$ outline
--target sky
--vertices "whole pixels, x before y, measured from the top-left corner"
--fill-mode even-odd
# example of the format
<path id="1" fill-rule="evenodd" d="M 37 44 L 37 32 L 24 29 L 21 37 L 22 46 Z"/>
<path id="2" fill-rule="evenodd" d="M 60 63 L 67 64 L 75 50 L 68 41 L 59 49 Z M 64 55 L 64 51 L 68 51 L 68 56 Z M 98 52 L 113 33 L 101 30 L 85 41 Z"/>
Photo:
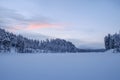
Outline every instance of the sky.
<path id="1" fill-rule="evenodd" d="M 119 32 L 120 28 L 120 0 L 0 0 L 0 22 L 1 28 L 3 28 L 12 32 L 25 34 L 28 33 L 34 33 L 36 36 L 40 34 L 53 37 L 65 39 L 69 39 L 78 40 L 82 42 L 80 43 L 97 44 L 102 44 L 102 48 L 104 45 L 104 36 L 110 33 L 112 34 L 116 32 Z"/>

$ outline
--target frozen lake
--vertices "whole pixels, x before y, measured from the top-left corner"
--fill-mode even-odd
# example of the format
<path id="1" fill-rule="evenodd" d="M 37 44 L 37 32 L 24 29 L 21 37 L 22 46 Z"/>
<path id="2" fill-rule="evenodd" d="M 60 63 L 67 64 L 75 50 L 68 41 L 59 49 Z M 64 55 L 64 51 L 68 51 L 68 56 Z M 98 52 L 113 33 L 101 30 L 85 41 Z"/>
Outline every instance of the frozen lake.
<path id="1" fill-rule="evenodd" d="M 7 55 L 0 54 L 0 80 L 120 80 L 120 54 L 110 53 L 79 53 L 61 54 L 60 53 L 54 54 L 56 53 L 51 53 L 45 54 L 41 53 L 42 54 L 5 54 Z"/>

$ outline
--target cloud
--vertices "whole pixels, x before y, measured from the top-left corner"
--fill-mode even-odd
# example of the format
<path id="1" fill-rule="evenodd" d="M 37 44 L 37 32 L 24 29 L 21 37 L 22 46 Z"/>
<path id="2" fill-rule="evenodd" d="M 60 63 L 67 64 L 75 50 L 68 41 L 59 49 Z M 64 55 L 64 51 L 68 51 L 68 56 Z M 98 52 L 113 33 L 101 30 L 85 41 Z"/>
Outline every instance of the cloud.
<path id="1" fill-rule="evenodd" d="M 16 11 L 2 7 L 0 7 L 0 24 L 5 27 L 11 26 L 13 24 L 17 24 L 22 21 L 22 22 L 26 20 L 25 19 L 24 16 L 17 13 Z"/>
<path id="2" fill-rule="evenodd" d="M 30 30 L 44 28 L 56 28 L 60 27 L 65 26 L 65 25 L 57 23 L 52 22 L 52 20 L 50 18 L 42 16 L 32 16 L 31 18 L 31 16 L 28 18 L 25 16 L 19 13 L 14 10 L 2 7 L 0 7 L 0 27 L 13 31 L 18 30 Z"/>
<path id="3" fill-rule="evenodd" d="M 18 25 L 10 27 L 7 27 L 7 30 L 14 32 L 20 30 L 27 30 L 27 31 L 31 30 L 35 30 L 43 28 L 57 28 L 62 29 L 63 27 L 61 26 L 65 26 L 63 24 L 59 24 L 45 23 L 32 23 L 28 24 L 28 25 L 23 27 L 23 26 Z"/>
<path id="4" fill-rule="evenodd" d="M 35 29 L 46 28 L 58 28 L 63 26 L 65 25 L 59 24 L 55 23 L 57 24 L 53 23 L 55 24 L 49 23 L 34 23 L 30 24 L 27 28 L 29 30 Z"/>

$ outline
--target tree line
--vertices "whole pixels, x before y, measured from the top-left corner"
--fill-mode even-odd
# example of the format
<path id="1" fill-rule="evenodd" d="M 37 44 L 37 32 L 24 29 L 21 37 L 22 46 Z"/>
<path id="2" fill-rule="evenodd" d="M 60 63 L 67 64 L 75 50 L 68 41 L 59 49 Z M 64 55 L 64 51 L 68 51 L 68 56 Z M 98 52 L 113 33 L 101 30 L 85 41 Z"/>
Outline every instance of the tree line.
<path id="1" fill-rule="evenodd" d="M 12 33 L 8 32 L 3 29 L 0 29 L 0 52 L 11 52 L 13 49 L 15 52 L 22 53 L 26 53 L 41 52 L 76 52 L 79 50 L 74 46 L 76 45 L 74 45 L 70 42 L 63 39 L 58 39 L 60 38 L 54 39 L 50 39 L 42 40 L 42 41 L 30 39 L 26 38 L 21 35 L 16 35 Z"/>

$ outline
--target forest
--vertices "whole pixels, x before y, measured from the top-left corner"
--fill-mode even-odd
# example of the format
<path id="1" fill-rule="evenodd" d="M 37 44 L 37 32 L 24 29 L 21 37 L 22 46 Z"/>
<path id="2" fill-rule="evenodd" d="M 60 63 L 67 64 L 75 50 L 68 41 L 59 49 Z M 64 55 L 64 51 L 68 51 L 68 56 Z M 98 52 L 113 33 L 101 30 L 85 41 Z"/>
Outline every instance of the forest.
<path id="1" fill-rule="evenodd" d="M 118 33 L 112 34 L 114 35 L 108 34 L 107 37 L 106 35 L 104 39 L 105 45 L 106 50 L 114 49 L 115 51 L 120 52 L 120 32 Z"/>
<path id="2" fill-rule="evenodd" d="M 14 51 L 20 53 L 28 53 L 43 52 L 41 53 L 50 52 L 77 52 L 78 50 L 75 46 L 75 44 L 74 46 L 71 42 L 61 39 L 58 38 L 54 39 L 49 39 L 38 41 L 40 40 L 35 40 L 26 38 L 21 35 L 16 35 L 12 33 L 8 32 L 3 29 L 0 29 L 0 52 L 9 52 Z"/>

